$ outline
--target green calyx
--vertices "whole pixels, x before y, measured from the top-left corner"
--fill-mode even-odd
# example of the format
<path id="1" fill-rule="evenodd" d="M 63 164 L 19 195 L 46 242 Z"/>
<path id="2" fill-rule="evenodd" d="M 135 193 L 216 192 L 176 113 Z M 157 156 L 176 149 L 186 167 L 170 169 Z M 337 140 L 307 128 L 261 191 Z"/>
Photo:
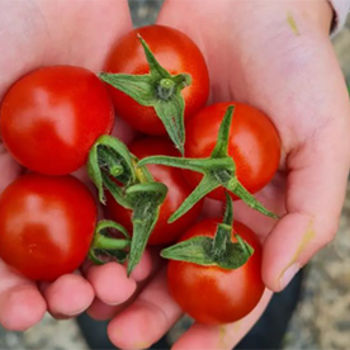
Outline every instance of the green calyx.
<path id="1" fill-rule="evenodd" d="M 158 164 L 190 170 L 202 173 L 203 177 L 200 183 L 186 199 L 178 209 L 169 219 L 170 224 L 182 216 L 192 208 L 195 204 L 209 193 L 218 188 L 223 187 L 240 198 L 250 207 L 258 211 L 267 216 L 274 218 L 278 218 L 278 216 L 264 207 L 254 196 L 245 189 L 238 179 L 236 173 L 236 165 L 232 157 L 228 155 L 228 150 L 229 134 L 234 110 L 234 106 L 229 106 L 222 121 L 218 135 L 216 145 L 209 158 L 200 159 L 188 158 L 181 158 L 165 156 L 154 156 L 145 158 L 138 163 L 138 166 L 143 166 L 147 164 Z"/>
<path id="2" fill-rule="evenodd" d="M 231 239 L 232 235 L 233 215 L 233 209 L 232 200 L 228 194 L 226 194 L 227 201 L 227 205 L 223 221 L 222 223 L 218 225 L 214 238 L 199 236 L 193 238 L 179 243 L 161 251 L 161 257 L 168 259 L 193 263 L 204 266 L 215 266 L 229 270 L 236 269 L 244 265 L 253 254 L 254 252 L 253 248 L 238 235 L 236 233 L 237 243 L 233 243 Z"/>
<path id="3" fill-rule="evenodd" d="M 87 166 L 89 176 L 97 188 L 98 189 L 99 201 L 105 205 L 104 186 L 107 188 L 121 205 L 126 205 L 121 190 L 112 179 L 114 179 L 123 185 L 127 186 L 134 183 L 137 178 L 133 160 L 127 147 L 118 139 L 108 135 L 102 135 L 95 143 L 90 150 Z"/>
<path id="4" fill-rule="evenodd" d="M 102 72 L 99 76 L 103 81 L 128 95 L 141 105 L 154 108 L 157 115 L 161 120 L 165 127 L 172 141 L 182 154 L 184 154 L 185 133 L 184 120 L 184 115 L 185 103 L 181 91 L 186 87 L 190 85 L 192 80 L 189 74 L 184 73 L 173 76 L 165 69 L 158 62 L 145 41 L 139 34 L 139 38 L 144 50 L 150 69 L 150 73 L 145 75 L 114 74 Z"/>
<path id="5" fill-rule="evenodd" d="M 111 259 L 118 261 L 119 263 L 123 263 L 126 259 L 128 255 L 128 249 L 130 245 L 130 238 L 125 228 L 121 225 L 109 220 L 101 220 L 97 225 L 92 243 L 89 252 L 89 257 L 94 263 L 99 265 L 103 264 Z M 121 233 L 125 238 L 113 238 L 109 232 L 113 231 Z"/>
<path id="6" fill-rule="evenodd" d="M 133 232 L 127 269 L 128 276 L 133 270 L 139 262 L 145 249 L 150 236 L 157 222 L 159 215 L 160 207 L 166 197 L 167 191 L 167 187 L 161 183 L 155 182 L 144 183 L 133 185 L 126 190 L 126 195 L 133 209 L 132 221 L 133 225 Z"/>
<path id="7" fill-rule="evenodd" d="M 100 202 L 105 205 L 106 203 L 104 192 L 107 189 L 114 199 L 122 206 L 133 211 L 132 219 L 133 227 L 133 235 L 131 241 L 128 245 L 130 248 L 128 252 L 116 250 L 111 253 L 120 255 L 120 260 L 124 259 L 128 256 L 128 264 L 127 271 L 129 276 L 139 262 L 144 251 L 149 238 L 158 219 L 160 207 L 166 197 L 167 191 L 167 187 L 163 184 L 155 181 L 145 166 L 136 166 L 139 160 L 133 155 L 129 151 L 125 144 L 119 140 L 111 136 L 102 136 L 96 142 L 91 149 L 88 162 L 88 172 L 90 177 L 98 189 Z M 100 233 L 105 230 L 106 227 L 100 225 L 96 231 L 95 238 L 90 254 L 90 258 L 97 263 L 103 263 L 97 257 L 95 253 L 96 249 L 103 250 L 103 245 L 109 242 L 113 243 L 112 239 Z M 127 234 L 125 229 L 115 222 L 115 229 L 119 228 L 121 232 Z M 112 221 L 107 221 L 112 226 Z"/>

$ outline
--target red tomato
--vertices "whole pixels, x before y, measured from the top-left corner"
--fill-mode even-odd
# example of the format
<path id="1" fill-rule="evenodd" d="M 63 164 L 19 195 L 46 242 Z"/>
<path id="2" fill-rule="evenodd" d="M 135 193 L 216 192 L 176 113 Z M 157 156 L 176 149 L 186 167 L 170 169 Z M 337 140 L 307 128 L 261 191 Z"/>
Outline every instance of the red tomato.
<path id="1" fill-rule="evenodd" d="M 235 221 L 234 226 L 234 230 L 253 247 L 255 251 L 246 264 L 235 270 L 226 270 L 215 266 L 211 267 L 180 261 L 170 260 L 168 267 L 168 282 L 169 290 L 172 296 L 182 309 L 198 322 L 206 324 L 221 324 L 234 322 L 249 314 L 258 303 L 261 298 L 265 288 L 261 276 L 261 246 L 254 234 L 250 229 L 241 223 Z M 214 237 L 217 228 L 217 224 L 221 222 L 221 219 L 208 219 L 198 223 L 190 228 L 182 238 L 182 241 L 198 236 L 203 236 Z M 232 234 L 232 241 L 235 242 L 236 238 Z"/>
<path id="2" fill-rule="evenodd" d="M 281 145 L 279 136 L 275 127 L 268 117 L 262 112 L 251 106 L 242 103 L 232 102 L 227 102 L 223 103 L 218 103 L 204 108 L 189 121 L 186 126 L 186 136 L 185 153 L 186 157 L 197 158 L 204 158 L 209 156 L 213 150 L 217 141 L 217 137 L 220 126 L 228 106 L 234 105 L 235 109 L 232 121 L 229 139 L 228 153 L 234 160 L 236 164 L 237 174 L 238 179 L 249 192 L 254 193 L 260 190 L 270 182 L 278 169 L 280 160 L 281 150 Z M 186 177 L 192 186 L 196 186 L 200 181 L 203 175 L 191 171 L 186 171 Z M 220 188 L 207 195 L 211 198 L 225 200 L 224 190 Z M 232 199 L 237 199 L 234 195 Z"/>
<path id="3" fill-rule="evenodd" d="M 167 244 L 176 241 L 186 228 L 193 224 L 200 212 L 202 207 L 203 201 L 196 204 L 192 209 L 179 219 L 170 225 L 167 222 L 169 218 L 178 208 L 191 192 L 191 189 L 184 177 L 181 170 L 159 165 L 149 165 L 147 166 L 155 181 L 164 183 L 168 188 L 168 192 L 165 200 L 160 209 L 159 218 L 154 230 L 151 235 L 149 242 L 150 245 Z M 135 142 L 129 146 L 130 151 L 140 159 L 149 156 L 159 154 L 164 155 L 177 156 L 178 154 L 171 142 L 169 140 L 161 138 L 146 138 Z M 132 211 L 121 207 L 113 198 L 110 194 L 107 194 L 107 208 L 112 219 L 120 223 L 132 233 L 132 226 L 131 219 Z"/>
<path id="4" fill-rule="evenodd" d="M 86 187 L 78 180 L 72 176 L 52 177 L 36 174 L 28 174 L 19 178 L 5 189 L 0 198 L 0 257 L 9 265 L 13 267 L 24 276 L 34 281 L 52 281 L 64 274 L 70 273 L 80 266 L 88 252 L 93 236 L 97 218 L 97 208 L 92 195 Z"/>
<path id="5" fill-rule="evenodd" d="M 19 80 L 10 88 L 3 101 L 0 112 L 0 125 L 2 137 L 6 147 L 15 159 L 24 166 L 39 173 L 51 175 L 61 175 L 70 173 L 81 167 L 86 161 L 89 150 L 98 137 L 111 131 L 114 123 L 113 107 L 105 87 L 95 74 L 83 68 L 68 66 L 55 66 L 42 68 L 30 73 Z"/>
<path id="6" fill-rule="evenodd" d="M 136 29 L 124 36 L 121 40 L 117 42 L 110 54 L 105 66 L 105 72 L 133 74 L 140 75 L 149 73 L 149 68 L 143 48 L 137 36 L 138 33 L 142 36 L 161 65 L 173 75 L 181 73 L 187 73 L 191 75 L 192 79 L 192 84 L 181 91 L 185 101 L 185 118 L 187 118 L 195 113 L 206 104 L 209 93 L 209 73 L 203 56 L 196 44 L 185 34 L 175 29 L 169 27 L 157 25 L 152 25 Z M 155 113 L 153 107 L 145 107 L 140 105 L 125 94 L 109 86 L 109 88 L 117 114 L 127 121 L 132 127 L 144 133 L 154 135 L 165 135 L 166 131 L 162 123 Z"/>

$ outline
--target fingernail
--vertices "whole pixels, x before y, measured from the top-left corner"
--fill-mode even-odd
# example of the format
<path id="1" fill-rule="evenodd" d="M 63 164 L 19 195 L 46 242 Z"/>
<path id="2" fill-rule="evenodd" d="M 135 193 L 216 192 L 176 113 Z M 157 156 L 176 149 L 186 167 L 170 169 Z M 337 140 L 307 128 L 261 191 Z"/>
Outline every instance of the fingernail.
<path id="1" fill-rule="evenodd" d="M 279 280 L 279 282 L 281 290 L 283 290 L 290 282 L 299 270 L 300 270 L 301 266 L 299 263 L 295 263 L 288 267 Z"/>

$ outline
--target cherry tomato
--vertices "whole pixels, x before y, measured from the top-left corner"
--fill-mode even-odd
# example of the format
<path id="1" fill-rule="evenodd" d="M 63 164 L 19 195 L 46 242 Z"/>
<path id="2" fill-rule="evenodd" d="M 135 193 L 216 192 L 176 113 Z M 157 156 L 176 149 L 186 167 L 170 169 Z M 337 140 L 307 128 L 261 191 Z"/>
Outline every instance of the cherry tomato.
<path id="1" fill-rule="evenodd" d="M 202 207 L 203 201 L 196 204 L 191 210 L 178 220 L 171 224 L 166 223 L 169 218 L 178 208 L 190 193 L 191 189 L 185 179 L 181 170 L 159 165 L 151 165 L 147 166 L 155 181 L 164 183 L 168 188 L 168 192 L 165 200 L 161 207 L 158 221 L 150 237 L 149 244 L 154 245 L 171 243 L 176 241 L 186 228 L 193 224 L 200 212 Z M 174 156 L 179 155 L 169 140 L 161 138 L 146 138 L 135 142 L 129 146 L 130 151 L 140 159 L 149 156 L 158 154 Z M 125 226 L 131 233 L 132 229 L 131 219 L 132 211 L 121 207 L 113 198 L 110 194 L 107 194 L 107 207 L 111 218 Z"/>
<path id="2" fill-rule="evenodd" d="M 168 282 L 169 290 L 172 296 L 182 309 L 198 322 L 206 324 L 221 324 L 234 322 L 249 314 L 258 303 L 261 298 L 265 288 L 261 276 L 261 246 L 254 234 L 250 229 L 241 223 L 235 221 L 233 230 L 237 233 L 253 247 L 255 251 L 246 264 L 235 270 L 226 270 L 215 266 L 209 267 L 181 261 L 170 260 L 168 267 Z M 217 228 L 217 224 L 221 222 L 221 219 L 208 219 L 200 222 L 191 227 L 180 240 L 182 241 L 198 236 L 203 236 L 214 237 Z M 232 241 L 235 242 L 236 238 L 232 234 Z"/>
<path id="3" fill-rule="evenodd" d="M 228 147 L 228 154 L 235 160 L 238 179 L 249 192 L 254 193 L 260 190 L 270 182 L 278 169 L 280 160 L 281 150 L 281 145 L 279 136 L 275 127 L 268 117 L 262 112 L 251 106 L 242 103 L 232 102 L 226 102 L 224 103 L 218 103 L 204 108 L 189 121 L 186 126 L 186 136 L 185 153 L 186 157 L 197 158 L 204 158 L 209 156 L 213 150 L 217 141 L 217 137 L 220 126 L 226 111 L 230 105 L 234 105 L 235 109 L 232 122 Z M 186 171 L 186 177 L 192 186 L 196 186 L 200 181 L 203 175 L 190 171 Z M 220 188 L 207 195 L 211 198 L 225 200 L 224 190 Z M 232 199 L 237 199 L 233 194 Z"/>
<path id="4" fill-rule="evenodd" d="M 97 218 L 97 208 L 92 195 L 86 187 L 78 180 L 72 176 L 52 177 L 32 173 L 20 177 L 5 189 L 0 198 L 0 256 L 5 262 L 27 278 L 36 281 L 52 281 L 62 275 L 73 271 L 80 266 L 88 252 L 93 236 Z"/>
<path id="5" fill-rule="evenodd" d="M 191 116 L 204 106 L 208 98 L 209 92 L 209 73 L 204 58 L 202 54 L 194 42 L 185 34 L 175 29 L 169 27 L 157 25 L 152 25 L 136 29 L 126 35 L 114 46 L 106 63 L 105 68 L 105 72 L 132 74 L 140 75 L 149 73 L 149 67 L 141 44 L 137 36 L 138 33 L 142 36 L 159 62 L 170 74 L 174 75 L 182 73 L 187 73 L 191 75 L 192 79 L 192 84 L 181 91 L 185 101 L 185 119 Z M 128 122 L 133 128 L 144 133 L 154 135 L 165 135 L 166 131 L 162 123 L 155 113 L 153 107 L 146 107 L 139 104 L 125 94 L 109 86 L 109 90 L 112 97 L 117 114 Z"/>
<path id="6" fill-rule="evenodd" d="M 62 175 L 70 173 L 81 167 L 86 161 L 89 150 L 98 137 L 112 130 L 114 120 L 113 107 L 104 84 L 91 72 L 83 68 L 68 66 L 56 66 L 42 68 L 30 73 L 19 80 L 10 88 L 3 101 L 0 112 L 0 127 L 3 140 L 8 150 L 16 160 L 24 166 L 39 173 L 51 175 Z"/>

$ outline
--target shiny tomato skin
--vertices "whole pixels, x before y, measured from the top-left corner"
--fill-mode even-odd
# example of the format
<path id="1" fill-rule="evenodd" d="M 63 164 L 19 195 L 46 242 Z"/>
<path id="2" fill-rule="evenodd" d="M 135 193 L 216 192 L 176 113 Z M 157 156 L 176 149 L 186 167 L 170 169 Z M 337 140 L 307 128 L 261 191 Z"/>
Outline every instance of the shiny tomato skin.
<path id="1" fill-rule="evenodd" d="M 97 138 L 102 135 L 111 132 L 114 122 L 113 104 L 104 85 L 95 74 L 86 69 L 72 66 L 53 66 L 39 69 L 28 74 L 13 84 L 5 96 L 0 111 L 0 127 L 3 140 L 8 150 L 17 161 L 30 170 L 47 175 L 61 175 L 68 174 L 83 166 L 86 161 L 89 150 Z"/>
<path id="2" fill-rule="evenodd" d="M 170 260 L 168 267 L 168 285 L 170 293 L 181 308 L 199 323 L 215 325 L 235 322 L 250 313 L 258 303 L 261 298 L 265 288 L 261 276 L 261 246 L 254 233 L 247 227 L 239 222 L 234 222 L 234 230 L 253 247 L 255 251 L 246 264 L 235 270 L 227 270 L 217 267 L 200 266 L 196 264 L 180 261 Z M 203 236 L 214 237 L 217 225 L 223 220 L 219 219 L 208 219 L 200 222 L 191 227 L 180 240 L 182 241 L 198 236 Z M 232 234 L 232 242 L 237 240 Z"/>
<path id="3" fill-rule="evenodd" d="M 118 41 L 112 50 L 106 62 L 105 71 L 115 73 L 121 73 L 141 75 L 149 73 L 149 67 L 144 52 L 137 35 L 139 33 L 147 43 L 161 65 L 173 75 L 184 73 L 191 74 L 192 80 L 192 84 L 181 91 L 185 101 L 185 119 L 190 117 L 206 104 L 209 94 L 209 73 L 203 56 L 196 44 L 185 34 L 175 29 L 169 27 L 158 25 L 152 25 L 133 30 Z M 166 131 L 162 123 L 155 113 L 153 107 L 146 107 L 139 104 L 125 94 L 109 86 L 109 90 L 112 97 L 117 114 L 124 119 L 135 129 L 141 132 L 152 135 L 165 135 Z"/>
<path id="4" fill-rule="evenodd" d="M 203 109 L 190 120 L 186 126 L 186 136 L 185 153 L 186 157 L 197 158 L 201 158 L 208 157 L 214 149 L 217 139 L 219 128 L 228 106 L 234 105 L 235 109 L 231 126 L 228 149 L 228 153 L 235 160 L 238 179 L 249 192 L 255 193 L 267 185 L 272 179 L 278 169 L 281 155 L 281 144 L 279 135 L 274 125 L 264 113 L 253 107 L 242 103 L 232 102 L 225 102 L 211 105 Z M 190 171 L 186 171 L 186 178 L 192 186 L 196 186 L 200 181 L 203 175 Z M 221 200 L 225 200 L 224 190 L 220 188 L 208 194 L 208 197 Z M 237 199 L 233 194 L 232 199 Z"/>
<path id="5" fill-rule="evenodd" d="M 154 230 L 151 235 L 148 243 L 151 245 L 159 245 L 168 244 L 174 242 L 183 234 L 184 230 L 194 223 L 202 208 L 203 200 L 196 204 L 191 210 L 178 220 L 171 224 L 167 223 L 168 219 L 177 209 L 191 192 L 191 188 L 185 179 L 181 170 L 160 165 L 148 165 L 147 167 L 155 180 L 164 183 L 168 188 L 168 193 L 164 202 L 161 206 L 160 211 L 159 218 Z M 151 138 L 145 138 L 133 143 L 129 146 L 130 151 L 140 159 L 153 155 L 166 155 L 177 156 L 178 153 L 170 141 L 164 138 L 156 137 Z M 112 197 L 108 192 L 107 194 L 107 205 L 108 211 L 113 220 L 117 221 L 127 228 L 129 232 L 132 232 L 132 226 L 131 219 L 132 211 L 121 207 Z"/>
<path id="6" fill-rule="evenodd" d="M 84 260 L 88 252 L 93 236 L 97 218 L 97 207 L 93 197 L 85 185 L 75 178 L 69 175 L 60 177 L 47 176 L 31 173 L 19 178 L 6 188 L 0 198 L 0 258 L 28 279 L 36 281 L 52 281 L 64 274 L 70 273 L 79 267 Z"/>

